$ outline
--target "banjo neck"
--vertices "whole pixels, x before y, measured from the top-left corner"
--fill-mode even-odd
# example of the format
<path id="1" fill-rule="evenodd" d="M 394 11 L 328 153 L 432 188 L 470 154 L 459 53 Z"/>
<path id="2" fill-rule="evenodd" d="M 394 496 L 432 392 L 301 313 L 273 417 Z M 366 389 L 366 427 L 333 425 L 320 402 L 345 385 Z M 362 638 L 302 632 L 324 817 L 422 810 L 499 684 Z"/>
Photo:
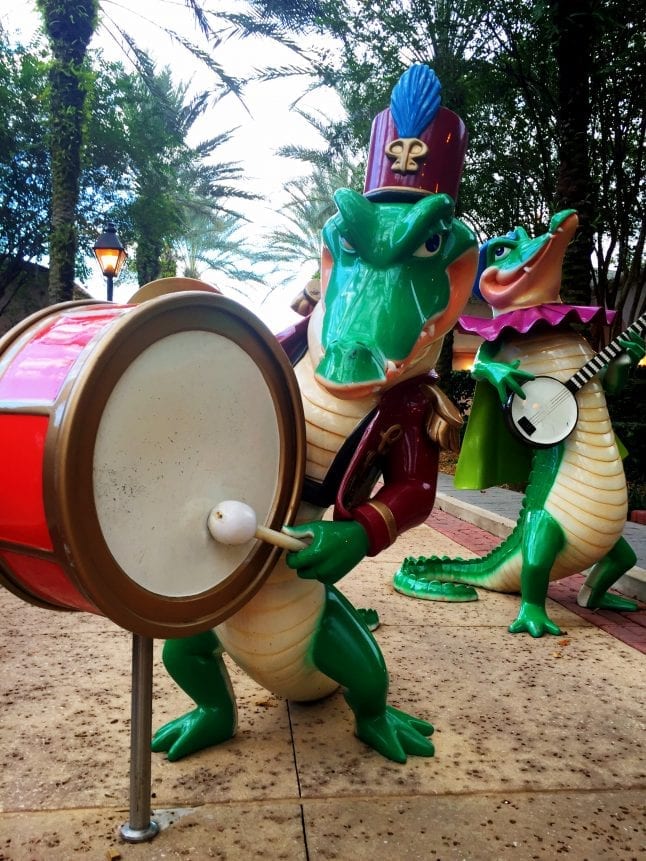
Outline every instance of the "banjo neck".
<path id="1" fill-rule="evenodd" d="M 623 351 L 619 341 L 629 335 L 640 334 L 646 329 L 646 313 L 644 313 L 593 357 L 589 360 L 568 380 L 563 384 L 574 394 L 579 390 Z"/>

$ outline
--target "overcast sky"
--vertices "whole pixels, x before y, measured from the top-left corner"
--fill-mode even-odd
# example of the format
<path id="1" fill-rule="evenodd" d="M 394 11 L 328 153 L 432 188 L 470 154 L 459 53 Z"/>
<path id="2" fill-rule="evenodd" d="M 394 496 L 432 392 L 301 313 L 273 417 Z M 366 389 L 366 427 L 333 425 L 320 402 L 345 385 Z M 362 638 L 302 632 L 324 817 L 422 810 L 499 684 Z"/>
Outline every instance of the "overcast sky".
<path id="1" fill-rule="evenodd" d="M 319 145 L 320 139 L 310 126 L 290 106 L 304 91 L 304 78 L 249 85 L 245 92 L 246 111 L 235 97 L 227 96 L 207 114 L 196 128 L 197 136 L 204 138 L 235 126 L 241 126 L 228 149 L 219 151 L 218 156 L 243 162 L 250 187 L 267 196 L 269 204 L 254 204 L 248 213 L 254 220 L 253 234 L 260 235 L 275 222 L 274 213 L 283 199 L 281 190 L 287 180 L 304 171 L 299 164 L 276 156 L 276 149 L 286 144 Z M 105 4 L 105 12 L 111 17 L 118 16 L 122 26 L 162 65 L 169 65 L 176 81 L 190 82 L 196 90 L 207 89 L 211 83 L 208 72 L 181 47 L 170 42 L 153 22 L 161 23 L 201 45 L 200 37 L 182 0 L 124 0 L 123 6 L 111 1 Z M 236 43 L 232 41 L 219 46 L 214 55 L 227 72 L 245 79 L 259 66 L 295 63 L 294 54 L 264 39 Z M 13 35 L 20 33 L 25 42 L 37 31 L 40 21 L 35 9 L 35 0 L 0 0 L 0 23 Z M 268 300 L 261 313 L 273 328 L 278 328 L 283 318 L 282 309 L 310 275 L 295 271 L 280 294 Z M 338 117 L 341 109 L 335 94 L 329 91 L 319 91 L 306 97 L 303 105 L 308 111 Z M 101 46 L 109 57 L 124 61 L 124 56 L 109 34 L 110 21 L 95 34 L 92 47 Z M 125 301 L 132 292 L 132 287 L 116 283 L 115 301 Z M 94 276 L 91 288 L 100 294 L 103 289 L 101 278 Z M 292 319 L 288 311 L 284 319 Z"/>

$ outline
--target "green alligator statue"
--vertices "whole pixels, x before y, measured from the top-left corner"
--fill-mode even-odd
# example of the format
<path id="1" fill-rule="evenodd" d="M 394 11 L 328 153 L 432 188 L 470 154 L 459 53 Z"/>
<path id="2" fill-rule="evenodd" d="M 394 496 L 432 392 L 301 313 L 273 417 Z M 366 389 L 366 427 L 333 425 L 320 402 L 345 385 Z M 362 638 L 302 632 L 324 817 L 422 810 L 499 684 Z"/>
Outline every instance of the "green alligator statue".
<path id="1" fill-rule="evenodd" d="M 523 228 L 488 242 L 481 252 L 485 268 L 479 281 L 479 293 L 493 307 L 494 319 L 462 318 L 462 330 L 485 337 L 472 372 L 478 383 L 455 478 L 456 488 L 482 488 L 503 483 L 528 483 L 519 519 L 511 535 L 486 557 L 467 560 L 432 557 L 406 558 L 394 578 L 395 589 L 405 595 L 428 600 L 475 600 L 478 596 L 470 586 L 522 594 L 518 616 L 509 629 L 512 633 L 527 632 L 534 637 L 562 633 L 546 612 L 548 582 L 591 568 L 577 599 L 580 606 L 627 611 L 638 609 L 634 602 L 606 591 L 635 564 L 636 555 L 622 535 L 627 512 L 627 490 L 622 461 L 605 402 L 604 390 L 617 391 L 625 381 L 628 369 L 645 355 L 638 325 L 607 348 L 605 375 L 595 376 L 604 362 L 595 356 L 588 370 L 582 368 L 593 356 L 587 341 L 571 328 L 570 322 L 588 323 L 593 319 L 607 320 L 604 309 L 568 306 L 559 302 L 562 258 L 578 224 L 576 213 L 568 209 L 553 216 L 548 233 L 531 239 Z M 530 449 L 522 433 L 513 437 L 501 417 L 500 401 L 505 404 L 513 393 L 521 406 L 528 380 L 544 381 L 544 375 L 564 382 L 570 380 L 580 374 L 570 433 L 563 441 Z M 566 422 L 562 398 L 550 416 L 543 409 L 539 416 Z M 526 407 L 537 417 L 536 402 Z M 456 593 L 452 584 L 465 584 Z M 537 430 L 529 421 L 528 432 Z"/>
<path id="2" fill-rule="evenodd" d="M 395 541 L 399 533 L 425 520 L 434 503 L 439 447 L 454 432 L 456 419 L 431 373 L 445 334 L 453 327 L 466 302 L 477 266 L 477 244 L 472 231 L 454 217 L 454 203 L 465 144 L 460 118 L 437 104 L 434 73 L 418 65 L 402 78 L 405 100 L 418 116 L 423 103 L 417 83 L 429 83 L 432 111 L 409 129 L 401 111 L 396 132 L 388 110 L 377 163 L 389 149 L 414 153 L 397 174 L 387 158 L 383 176 L 367 183 L 365 196 L 344 188 L 334 195 L 338 211 L 323 229 L 322 296 L 311 316 L 279 339 L 293 364 L 301 395 L 306 429 L 306 478 L 294 533 L 310 540 L 306 548 L 282 557 L 260 589 L 243 607 L 212 631 L 164 644 L 164 663 L 173 677 L 196 703 L 196 708 L 157 730 L 152 749 L 166 752 L 171 760 L 232 737 L 236 727 L 236 707 L 222 655 L 223 651 L 255 681 L 278 696 L 297 701 L 318 700 L 341 687 L 355 718 L 356 736 L 385 756 L 403 763 L 409 755 L 432 756 L 431 725 L 387 704 L 388 674 L 379 648 L 362 617 L 334 585 L 367 555 L 375 555 Z M 320 520 L 331 503 L 335 505 L 333 522 Z M 443 158 L 433 159 L 434 134 Z"/>

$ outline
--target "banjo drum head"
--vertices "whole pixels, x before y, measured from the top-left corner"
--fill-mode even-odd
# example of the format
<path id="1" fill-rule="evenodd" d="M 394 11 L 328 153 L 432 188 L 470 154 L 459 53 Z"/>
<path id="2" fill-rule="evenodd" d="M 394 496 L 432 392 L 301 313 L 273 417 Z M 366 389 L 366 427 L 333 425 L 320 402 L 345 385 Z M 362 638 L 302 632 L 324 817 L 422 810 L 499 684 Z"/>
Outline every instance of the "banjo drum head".
<path id="1" fill-rule="evenodd" d="M 176 637 L 196 633 L 220 623 L 248 601 L 274 567 L 281 550 L 256 539 L 238 547 L 215 543 L 207 528 L 208 514 L 221 500 L 236 499 L 251 505 L 260 523 L 278 529 L 293 519 L 300 497 L 304 468 L 305 436 L 301 402 L 293 371 L 276 339 L 250 312 L 231 300 L 215 294 L 191 292 L 156 298 L 131 310 L 113 328 L 74 381 L 54 431 L 50 430 L 46 453 L 48 482 L 44 490 L 55 542 L 79 588 L 106 616 L 132 632 L 155 637 Z"/>

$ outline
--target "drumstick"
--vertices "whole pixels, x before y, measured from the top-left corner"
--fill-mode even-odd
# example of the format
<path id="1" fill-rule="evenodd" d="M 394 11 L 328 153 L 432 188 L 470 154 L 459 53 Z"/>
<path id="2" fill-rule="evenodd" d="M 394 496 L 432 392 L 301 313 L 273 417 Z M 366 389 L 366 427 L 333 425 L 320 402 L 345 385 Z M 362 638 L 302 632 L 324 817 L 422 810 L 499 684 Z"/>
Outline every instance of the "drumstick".
<path id="1" fill-rule="evenodd" d="M 227 500 L 221 502 L 213 508 L 208 517 L 207 526 L 211 535 L 216 541 L 228 545 L 244 544 L 254 537 L 290 551 L 298 551 L 304 549 L 309 545 L 294 537 L 258 524 L 256 514 L 249 505 L 235 500 Z"/>

